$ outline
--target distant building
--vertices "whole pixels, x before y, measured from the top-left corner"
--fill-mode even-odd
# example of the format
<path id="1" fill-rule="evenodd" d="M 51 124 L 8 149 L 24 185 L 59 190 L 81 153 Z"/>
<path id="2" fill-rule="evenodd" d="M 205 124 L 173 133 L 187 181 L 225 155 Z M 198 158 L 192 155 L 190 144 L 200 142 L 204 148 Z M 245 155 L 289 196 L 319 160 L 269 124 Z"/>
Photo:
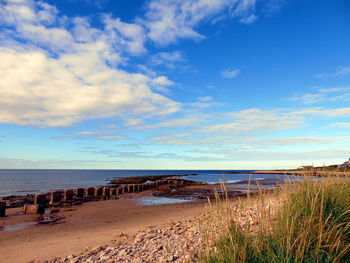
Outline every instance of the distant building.
<path id="1" fill-rule="evenodd" d="M 350 157 L 349 160 L 344 162 L 344 163 L 338 166 L 339 167 L 350 167 Z"/>

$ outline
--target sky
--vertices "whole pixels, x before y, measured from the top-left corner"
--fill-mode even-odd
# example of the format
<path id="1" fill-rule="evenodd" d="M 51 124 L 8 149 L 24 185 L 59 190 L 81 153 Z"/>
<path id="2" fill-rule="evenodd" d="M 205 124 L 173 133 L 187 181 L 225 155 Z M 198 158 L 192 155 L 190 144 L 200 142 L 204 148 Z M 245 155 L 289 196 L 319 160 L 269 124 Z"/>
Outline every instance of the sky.
<path id="1" fill-rule="evenodd" d="M 297 0 L 134 0 L 60 0 L 54 1 L 0 0 L 0 168 L 95 169 L 264 169 L 295 168 L 302 165 L 326 165 L 342 163 L 350 157 L 350 3 L 346 0 L 311 1 Z"/>

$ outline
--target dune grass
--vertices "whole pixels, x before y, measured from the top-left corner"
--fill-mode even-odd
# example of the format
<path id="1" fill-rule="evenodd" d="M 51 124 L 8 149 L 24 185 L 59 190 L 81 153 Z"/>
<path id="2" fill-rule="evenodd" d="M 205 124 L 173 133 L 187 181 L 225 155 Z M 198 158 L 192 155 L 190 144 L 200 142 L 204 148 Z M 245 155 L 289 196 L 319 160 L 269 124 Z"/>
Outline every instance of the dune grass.
<path id="1" fill-rule="evenodd" d="M 286 182 L 281 189 L 273 194 L 273 198 L 282 197 L 283 203 L 274 213 L 264 200 L 268 197 L 262 190 L 254 200 L 257 210 L 257 224 L 253 230 L 250 226 L 239 221 L 240 210 L 244 210 L 248 204 L 238 202 L 233 206 L 229 200 L 217 200 L 215 210 L 222 209 L 220 215 L 211 213 L 213 218 L 219 216 L 221 221 L 225 221 L 220 229 L 221 237 L 210 245 L 208 231 L 203 234 L 208 239 L 204 246 L 203 252 L 199 258 L 199 262 L 335 262 L 350 262 L 350 178 L 328 177 L 320 179 L 306 177 L 299 180 Z M 206 228 L 211 228 L 210 223 Z"/>

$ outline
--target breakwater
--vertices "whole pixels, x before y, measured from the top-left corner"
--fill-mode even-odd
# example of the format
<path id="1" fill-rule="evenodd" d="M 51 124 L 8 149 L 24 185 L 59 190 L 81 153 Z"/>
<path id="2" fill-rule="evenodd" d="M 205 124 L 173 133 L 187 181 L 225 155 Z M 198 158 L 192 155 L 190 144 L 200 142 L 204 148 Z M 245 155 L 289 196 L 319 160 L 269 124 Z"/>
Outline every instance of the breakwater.
<path id="1" fill-rule="evenodd" d="M 52 207 L 58 207 L 70 205 L 78 205 L 85 202 L 105 200 L 112 199 L 116 199 L 120 196 L 127 193 L 136 193 L 154 189 L 160 187 L 176 188 L 191 185 L 197 185 L 202 183 L 189 180 L 174 178 L 174 175 L 161 175 L 159 176 L 146 176 L 123 178 L 113 179 L 109 185 L 94 187 L 90 186 L 83 188 L 80 187 L 73 189 L 53 190 L 50 192 L 32 195 L 20 196 L 13 196 L 3 197 L 0 201 L 0 216 L 6 216 L 6 208 L 23 207 L 23 213 L 26 214 L 32 213 L 39 214 L 45 214 L 45 208 Z"/>

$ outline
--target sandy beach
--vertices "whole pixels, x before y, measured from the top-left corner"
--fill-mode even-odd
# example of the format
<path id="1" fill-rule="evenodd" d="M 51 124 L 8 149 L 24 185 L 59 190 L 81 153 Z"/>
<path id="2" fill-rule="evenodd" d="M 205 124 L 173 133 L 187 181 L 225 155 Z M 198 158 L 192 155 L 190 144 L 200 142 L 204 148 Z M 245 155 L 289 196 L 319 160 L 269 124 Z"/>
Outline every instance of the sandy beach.
<path id="1" fill-rule="evenodd" d="M 55 213 L 55 217 L 64 217 L 55 224 L 35 226 L 19 230 L 1 232 L 0 237 L 0 262 L 41 262 L 52 259 L 56 257 L 62 257 L 99 246 L 104 245 L 115 245 L 119 242 L 133 236 L 138 231 L 152 227 L 159 227 L 172 221 L 183 220 L 189 218 L 193 218 L 202 211 L 203 203 L 191 203 L 160 205 L 143 206 L 136 200 L 118 199 L 104 201 L 84 203 L 80 206 L 76 206 L 64 208 L 61 212 Z M 20 209 L 16 208 L 7 210 L 8 216 L 0 220 L 0 225 L 5 228 L 9 226 L 31 224 L 39 215 L 26 215 L 16 216 Z"/>
<path id="2" fill-rule="evenodd" d="M 44 215 L 32 214 L 23 214 L 23 207 L 11 208 L 6 210 L 6 217 L 0 218 L 0 262 L 66 262 L 100 262 L 101 257 L 97 257 L 95 253 L 102 253 L 108 246 L 111 256 L 118 261 L 105 261 L 109 262 L 156 262 L 163 257 L 165 262 L 183 262 L 186 256 L 190 263 L 193 259 L 193 255 L 199 252 L 201 242 L 198 227 L 198 220 L 203 214 L 209 196 L 214 201 L 214 190 L 217 190 L 219 195 L 224 196 L 219 185 L 205 185 L 197 184 L 178 187 L 171 185 L 166 185 L 136 193 L 126 193 L 104 201 L 92 201 L 79 204 L 66 204 L 56 207 L 48 206 Z M 229 197 L 245 196 L 244 185 L 231 184 L 227 186 L 227 193 Z M 265 183 L 274 184 L 276 180 L 267 179 Z M 135 243 L 138 239 L 140 243 Z"/>

